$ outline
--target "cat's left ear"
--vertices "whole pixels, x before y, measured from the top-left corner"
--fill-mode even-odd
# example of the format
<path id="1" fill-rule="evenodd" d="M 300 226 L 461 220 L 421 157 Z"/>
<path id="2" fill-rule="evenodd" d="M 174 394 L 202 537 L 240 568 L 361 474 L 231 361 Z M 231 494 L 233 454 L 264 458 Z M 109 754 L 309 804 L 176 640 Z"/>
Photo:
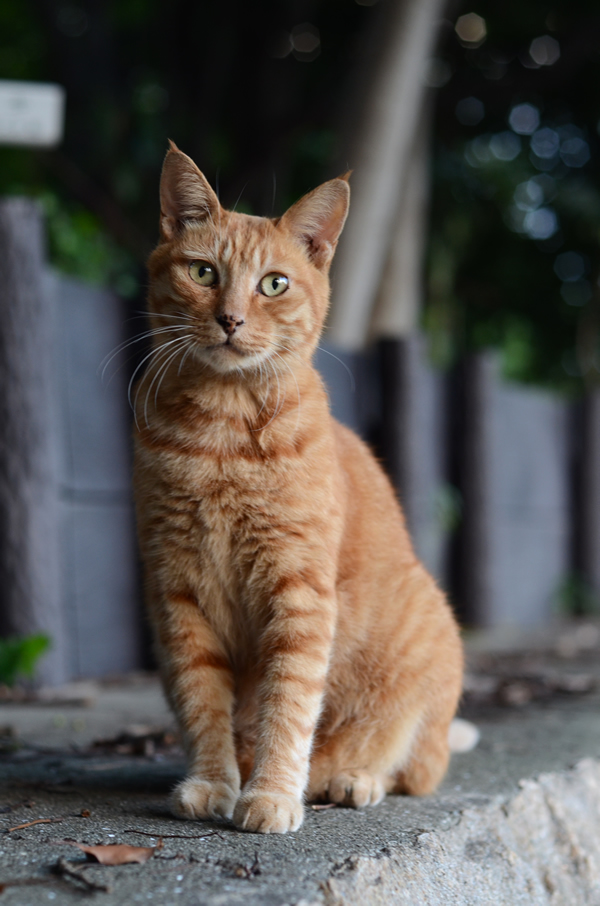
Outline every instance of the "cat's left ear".
<path id="1" fill-rule="evenodd" d="M 278 224 L 283 225 L 305 245 L 309 256 L 318 269 L 327 269 L 331 262 L 348 213 L 350 194 L 348 180 L 350 172 L 341 177 L 328 181 L 305 195 L 289 209 L 280 220 Z"/>
<path id="2" fill-rule="evenodd" d="M 201 221 L 208 217 L 217 217 L 220 206 L 218 199 L 205 177 L 193 161 L 170 140 L 170 146 L 164 161 L 160 185 L 160 201 L 161 205 L 160 228 L 163 239 L 172 239 L 181 223 L 192 221 Z"/>

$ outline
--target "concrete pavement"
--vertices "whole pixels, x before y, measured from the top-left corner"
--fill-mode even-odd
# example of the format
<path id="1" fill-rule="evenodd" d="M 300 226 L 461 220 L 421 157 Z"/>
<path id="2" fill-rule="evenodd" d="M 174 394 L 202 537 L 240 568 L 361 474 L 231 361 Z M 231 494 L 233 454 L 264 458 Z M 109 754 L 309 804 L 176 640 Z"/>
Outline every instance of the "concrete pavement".
<path id="1" fill-rule="evenodd" d="M 600 903 L 600 664 L 597 645 L 516 653 L 511 647 L 499 654 L 473 644 L 465 716 L 476 721 L 483 737 L 474 752 L 454 756 L 448 776 L 437 795 L 423 800 L 390 796 L 381 806 L 358 812 L 342 809 L 306 810 L 305 824 L 296 835 L 264 836 L 239 833 L 227 824 L 189 823 L 172 818 L 167 809 L 167 792 L 183 771 L 181 756 L 168 735 L 156 734 L 140 756 L 134 738 L 151 738 L 151 727 L 164 727 L 171 721 L 155 678 L 70 690 L 79 703 L 0 704 L 0 726 L 12 727 L 14 736 L 4 735 L 0 769 L 0 886 L 0 906 L 35 906 L 47 902 L 70 906 L 87 898 L 102 906 L 141 903 L 190 906 L 326 906 L 392 904 L 427 906 L 431 904 L 593 906 Z M 90 885 L 109 885 L 110 891 L 83 889 L 80 882 L 51 873 L 61 857 L 78 870 L 84 855 L 68 843 L 153 845 L 164 842 L 147 863 L 112 867 L 88 864 L 83 871 Z M 127 726 L 131 731 L 120 742 L 100 748 L 89 745 L 95 740 L 114 737 Z"/>

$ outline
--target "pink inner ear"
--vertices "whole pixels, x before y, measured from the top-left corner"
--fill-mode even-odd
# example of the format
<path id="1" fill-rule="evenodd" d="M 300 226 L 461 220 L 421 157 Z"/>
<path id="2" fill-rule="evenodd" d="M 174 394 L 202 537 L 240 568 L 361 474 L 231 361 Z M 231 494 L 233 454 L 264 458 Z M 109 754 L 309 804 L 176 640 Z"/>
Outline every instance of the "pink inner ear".
<path id="1" fill-rule="evenodd" d="M 347 181 L 335 179 L 319 187 L 306 195 L 293 205 L 282 217 L 282 223 L 306 245 L 313 260 L 317 266 L 322 266 L 330 261 L 347 215 L 349 200 L 349 187 Z"/>
<path id="2" fill-rule="evenodd" d="M 161 229 L 168 239 L 178 222 L 189 220 L 201 220 L 216 213 L 219 207 L 218 199 L 204 176 L 191 159 L 180 150 L 169 149 L 163 167 L 160 190 L 161 208 Z"/>

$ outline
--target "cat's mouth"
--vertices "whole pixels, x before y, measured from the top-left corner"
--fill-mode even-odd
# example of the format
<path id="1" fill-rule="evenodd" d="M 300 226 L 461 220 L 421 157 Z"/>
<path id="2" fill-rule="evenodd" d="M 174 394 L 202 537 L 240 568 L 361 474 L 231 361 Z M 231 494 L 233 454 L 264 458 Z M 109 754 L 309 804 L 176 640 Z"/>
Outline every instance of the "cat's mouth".
<path id="1" fill-rule="evenodd" d="M 227 339 L 222 342 L 210 345 L 203 348 L 207 351 L 212 353 L 222 351 L 226 353 L 232 353 L 242 357 L 246 357 L 249 353 L 233 342 L 231 337 L 227 337 Z"/>

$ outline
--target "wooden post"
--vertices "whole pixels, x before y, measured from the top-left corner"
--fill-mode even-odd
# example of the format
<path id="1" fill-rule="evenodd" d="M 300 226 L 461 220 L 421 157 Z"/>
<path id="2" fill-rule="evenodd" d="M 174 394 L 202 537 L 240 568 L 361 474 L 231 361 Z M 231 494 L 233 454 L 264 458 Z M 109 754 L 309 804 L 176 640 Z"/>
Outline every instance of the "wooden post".
<path id="1" fill-rule="evenodd" d="M 464 365 L 464 409 L 463 422 L 464 434 L 460 442 L 461 479 L 463 502 L 460 575 L 459 582 L 465 618 L 470 624 L 487 625 L 493 622 L 489 614 L 493 593 L 491 582 L 493 547 L 490 535 L 491 521 L 489 488 L 492 451 L 490 447 L 489 414 L 493 404 L 491 391 L 496 369 L 493 357 L 479 354 L 469 356 Z"/>
<path id="2" fill-rule="evenodd" d="M 47 683 L 61 683 L 68 677 L 66 638 L 63 622 L 60 579 L 57 440 L 58 423 L 54 381 L 55 329 L 51 308 L 47 305 L 42 283 L 44 249 L 41 212 L 33 201 L 15 198 L 0 202 L 0 584 L 0 629 L 3 633 L 24 635 L 43 632 L 51 637 L 52 649 L 39 665 L 38 678 Z"/>
<path id="3" fill-rule="evenodd" d="M 580 532 L 580 549 L 575 555 L 585 579 L 597 596 L 600 597 L 600 390 L 596 389 L 588 392 L 584 400 L 583 409 L 583 439 L 581 457 L 579 498 Z"/>
<path id="4" fill-rule="evenodd" d="M 395 272 L 398 259 L 406 253 L 401 249 L 408 233 L 398 213 L 402 211 L 404 187 L 410 176 L 409 162 L 415 146 L 415 136 L 422 118 L 427 89 L 425 79 L 428 60 L 433 48 L 445 0 L 398 0 L 388 4 L 388 16 L 377 62 L 367 91 L 362 115 L 354 125 L 356 147 L 348 162 L 354 169 L 351 214 L 342 235 L 333 270 L 333 290 L 327 340 L 347 350 L 361 349 L 367 340 L 380 281 L 388 260 L 394 227 L 401 230 L 402 238 L 395 243 L 390 273 Z"/>
<path id="5" fill-rule="evenodd" d="M 446 584 L 448 529 L 441 522 L 438 505 L 446 483 L 447 450 L 445 408 L 445 376 L 428 362 L 426 340 L 422 335 L 414 334 L 400 339 L 382 339 L 378 345 L 382 392 L 381 450 L 388 472 L 398 492 L 417 553 L 437 579 Z"/>

